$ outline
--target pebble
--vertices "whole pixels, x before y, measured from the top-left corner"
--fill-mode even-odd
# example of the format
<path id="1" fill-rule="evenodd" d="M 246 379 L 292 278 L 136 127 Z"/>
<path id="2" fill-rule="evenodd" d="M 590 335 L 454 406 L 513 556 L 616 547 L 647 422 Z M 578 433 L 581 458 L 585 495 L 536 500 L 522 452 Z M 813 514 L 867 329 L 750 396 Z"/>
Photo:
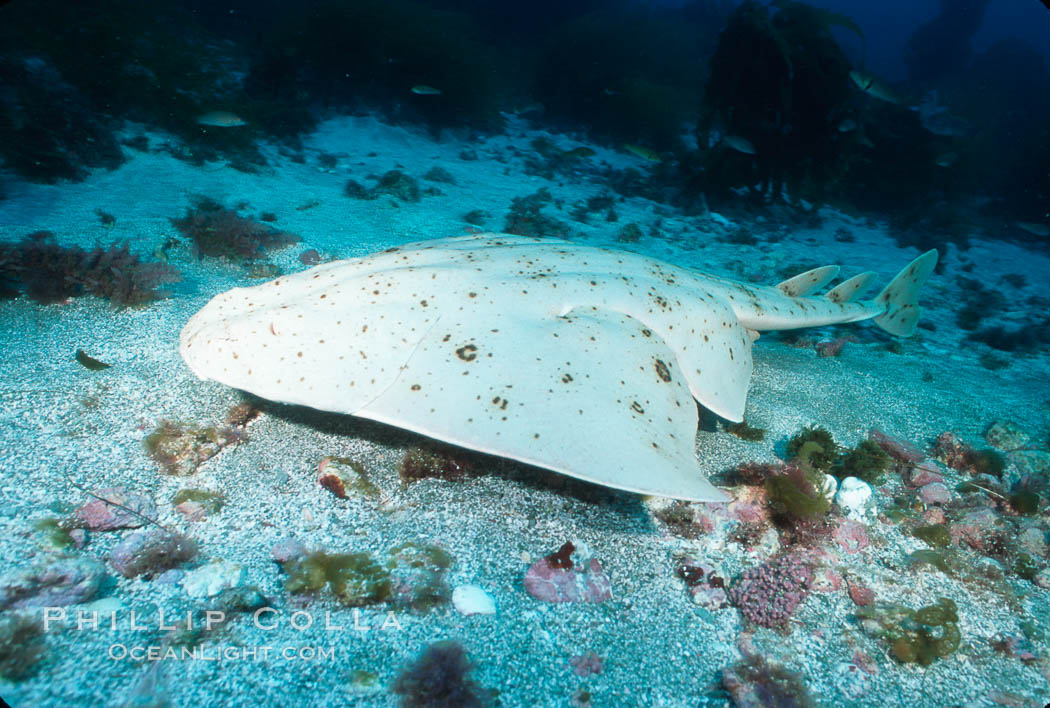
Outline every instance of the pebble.
<path id="1" fill-rule="evenodd" d="M 95 498 L 73 511 L 76 519 L 90 530 L 105 531 L 123 528 L 137 528 L 147 523 L 146 519 L 156 519 L 157 509 L 153 500 L 145 495 L 129 492 L 121 487 L 111 487 L 94 492 L 101 499 Z"/>
<path id="2" fill-rule="evenodd" d="M 972 510 L 967 512 L 953 523 L 951 529 L 953 540 L 957 538 L 971 547 L 978 550 L 983 550 L 989 538 L 993 536 L 999 529 L 999 517 L 993 509 L 985 507 Z"/>
<path id="3" fill-rule="evenodd" d="M 123 607 L 122 603 L 119 598 L 111 596 L 102 598 L 85 604 L 78 609 L 83 611 L 86 616 L 93 612 L 97 612 L 101 616 L 113 615 L 119 612 Z"/>
<path id="4" fill-rule="evenodd" d="M 1045 557 L 1050 554 L 1050 549 L 1048 549 L 1045 532 L 1037 526 L 1033 526 L 1025 529 L 1018 535 L 1018 543 L 1022 549 L 1036 556 Z"/>
<path id="5" fill-rule="evenodd" d="M 193 501 L 186 501 L 174 506 L 175 510 L 182 514 L 189 522 L 200 522 L 206 520 L 208 516 L 207 510 L 201 503 Z"/>
<path id="6" fill-rule="evenodd" d="M 875 598 L 874 591 L 870 588 L 860 584 L 850 583 L 848 589 L 851 600 L 858 606 L 866 606 L 872 604 Z"/>
<path id="7" fill-rule="evenodd" d="M 279 563 L 284 563 L 306 555 L 306 550 L 302 543 L 293 537 L 287 537 L 277 542 L 273 547 L 271 551 L 272 557 Z"/>
<path id="8" fill-rule="evenodd" d="M 452 594 L 452 602 L 455 608 L 463 615 L 483 614 L 490 615 L 496 612 L 495 602 L 485 590 L 476 585 L 467 584 L 454 587 Z"/>
<path id="9" fill-rule="evenodd" d="M 569 662 L 576 676 L 583 677 L 593 674 L 600 674 L 603 668 L 603 663 L 600 657 L 593 651 L 588 651 L 581 655 L 570 657 Z"/>
<path id="10" fill-rule="evenodd" d="M 843 581 L 841 576 L 831 568 L 824 567 L 818 568 L 814 571 L 813 578 L 810 583 L 809 589 L 816 592 L 825 593 L 829 593 L 834 592 L 840 589 Z"/>
<path id="11" fill-rule="evenodd" d="M 103 565 L 91 558 L 58 559 L 30 568 L 7 572 L 0 580 L 0 609 L 62 606 L 85 602 L 94 598 L 105 576 Z"/>
<path id="12" fill-rule="evenodd" d="M 728 584 L 725 579 L 726 575 L 725 570 L 711 562 L 689 556 L 685 556 L 678 561 L 676 572 L 685 582 L 695 604 L 712 611 L 728 606 L 729 602 L 726 588 Z"/>
<path id="13" fill-rule="evenodd" d="M 206 606 L 226 612 L 249 612 L 267 606 L 268 602 L 256 586 L 239 586 L 227 589 L 216 595 Z"/>
<path id="14" fill-rule="evenodd" d="M 214 561 L 186 573 L 181 582 L 183 588 L 191 597 L 213 597 L 224 591 L 238 586 L 243 583 L 245 573 L 243 567 L 238 563 L 227 561 Z"/>
<path id="15" fill-rule="evenodd" d="M 869 431 L 869 438 L 878 444 L 885 451 L 898 461 L 916 464 L 922 461 L 925 457 L 922 451 L 908 441 L 887 434 L 874 428 Z"/>
<path id="16" fill-rule="evenodd" d="M 1031 438 L 1029 434 L 1015 422 L 1003 419 L 999 419 L 991 424 L 984 435 L 986 442 L 998 449 L 1004 451 L 1015 450 L 1028 444 Z"/>
<path id="17" fill-rule="evenodd" d="M 173 568 L 162 573 L 156 578 L 155 582 L 163 584 L 169 584 L 173 585 L 180 584 L 187 572 L 181 569 Z"/>
<path id="18" fill-rule="evenodd" d="M 79 549 L 83 549 L 87 545 L 88 539 L 87 531 L 84 529 L 76 528 L 70 530 L 69 533 L 70 538 L 73 542 L 74 546 Z"/>
<path id="19" fill-rule="evenodd" d="M 947 486 L 941 482 L 933 482 L 922 487 L 919 491 L 919 495 L 923 502 L 927 504 L 944 504 L 951 501 L 951 494 Z"/>
<path id="20" fill-rule="evenodd" d="M 332 456 L 327 456 L 319 462 L 318 483 L 337 497 L 343 499 L 354 497 L 377 498 L 380 494 L 380 490 L 368 480 L 363 465 L 350 459 Z"/>
<path id="21" fill-rule="evenodd" d="M 865 672 L 858 666 L 852 663 L 843 662 L 836 666 L 833 673 L 833 682 L 838 692 L 842 695 L 853 700 L 859 699 L 869 692 L 871 681 Z"/>
<path id="22" fill-rule="evenodd" d="M 914 488 L 922 487 L 929 484 L 943 481 L 943 477 L 935 463 L 931 460 L 925 460 L 909 470 L 904 480 L 907 485 Z"/>
<path id="23" fill-rule="evenodd" d="M 138 531 L 125 538 L 112 549 L 109 559 L 113 568 L 126 577 L 149 576 L 157 575 L 193 557 L 196 551 L 194 543 L 186 537 L 160 529 L 153 528 L 145 531 Z"/>
<path id="24" fill-rule="evenodd" d="M 543 558 L 530 566 L 524 579 L 525 590 L 535 599 L 554 603 L 583 601 L 590 602 L 602 602 L 612 598 L 611 583 L 597 560 L 591 557 L 588 547 L 580 541 L 563 544 L 558 551 Z"/>
<path id="25" fill-rule="evenodd" d="M 857 553 L 870 545 L 870 541 L 867 534 L 866 528 L 862 523 L 849 519 L 841 519 L 836 527 L 834 531 L 834 536 L 841 549 L 848 554 Z"/>
<path id="26" fill-rule="evenodd" d="M 1018 450 L 1007 454 L 1007 460 L 1016 470 L 1018 477 L 1030 476 L 1043 477 L 1050 476 L 1050 452 L 1035 450 Z"/>
<path id="27" fill-rule="evenodd" d="M 1032 582 L 1040 588 L 1050 589 L 1050 567 L 1047 567 L 1038 572 L 1033 579 Z"/>
<path id="28" fill-rule="evenodd" d="M 320 264 L 322 261 L 322 257 L 316 249 L 309 249 L 300 253 L 299 258 L 300 262 L 308 266 L 312 266 Z"/>

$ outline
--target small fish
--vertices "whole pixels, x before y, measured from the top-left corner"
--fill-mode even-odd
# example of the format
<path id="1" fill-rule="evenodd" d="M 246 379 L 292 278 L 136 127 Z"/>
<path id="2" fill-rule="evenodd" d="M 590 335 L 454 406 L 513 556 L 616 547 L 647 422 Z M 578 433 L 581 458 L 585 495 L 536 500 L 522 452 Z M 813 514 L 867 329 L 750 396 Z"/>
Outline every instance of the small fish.
<path id="1" fill-rule="evenodd" d="M 624 150 L 644 159 L 653 162 L 662 162 L 662 159 L 658 153 L 648 148 L 632 144 L 624 144 L 623 146 Z"/>
<path id="2" fill-rule="evenodd" d="M 544 113 L 545 107 L 541 102 L 532 102 L 518 109 L 517 110 L 518 115 L 539 114 Z"/>
<path id="3" fill-rule="evenodd" d="M 924 128 L 935 135 L 950 137 L 960 137 L 968 135 L 971 131 L 971 126 L 969 122 L 962 118 L 945 112 L 939 112 L 932 115 L 924 115 L 920 114 L 920 120 Z"/>
<path id="4" fill-rule="evenodd" d="M 102 370 L 110 367 L 110 365 L 100 361 L 86 354 L 82 349 L 78 349 L 75 354 L 76 361 L 86 368 L 92 371 Z"/>
<path id="5" fill-rule="evenodd" d="M 214 127 L 237 127 L 247 125 L 246 121 L 232 112 L 219 110 L 221 111 L 213 111 L 203 114 L 196 119 L 197 124 Z"/>
<path id="6" fill-rule="evenodd" d="M 842 133 L 850 132 L 857 129 L 858 125 L 856 121 L 852 119 L 847 118 L 839 123 L 837 127 L 838 131 Z"/>
<path id="7" fill-rule="evenodd" d="M 925 129 L 936 135 L 950 137 L 959 137 L 967 135 L 971 132 L 972 127 L 968 121 L 949 112 L 947 107 L 940 104 L 937 90 L 933 90 L 927 94 L 917 107 L 912 107 L 919 112 L 921 123 Z"/>
<path id="8" fill-rule="evenodd" d="M 956 152 L 949 152 L 938 156 L 935 160 L 935 164 L 941 167 L 949 167 L 953 165 L 957 162 L 959 157 Z"/>
<path id="9" fill-rule="evenodd" d="M 747 139 L 737 135 L 724 135 L 721 142 L 727 147 L 738 152 L 745 154 L 752 155 L 756 154 L 756 150 L 753 144 Z"/>
<path id="10" fill-rule="evenodd" d="M 594 150 L 585 146 L 581 146 L 576 148 L 562 152 L 561 155 L 563 158 L 576 159 L 580 159 L 592 157 L 596 154 Z"/>
<path id="11" fill-rule="evenodd" d="M 441 95 L 442 93 L 441 89 L 426 85 L 416 85 L 411 88 L 411 93 L 418 95 Z"/>
<path id="12" fill-rule="evenodd" d="M 1042 237 L 1050 236 L 1050 226 L 1045 224 L 1030 222 L 1015 222 L 1015 225 L 1019 228 L 1031 234 Z"/>
<path id="13" fill-rule="evenodd" d="M 850 77 L 853 82 L 861 91 L 873 97 L 890 103 L 899 104 L 904 103 L 899 95 L 892 89 L 875 77 L 867 73 L 856 70 L 850 71 Z"/>

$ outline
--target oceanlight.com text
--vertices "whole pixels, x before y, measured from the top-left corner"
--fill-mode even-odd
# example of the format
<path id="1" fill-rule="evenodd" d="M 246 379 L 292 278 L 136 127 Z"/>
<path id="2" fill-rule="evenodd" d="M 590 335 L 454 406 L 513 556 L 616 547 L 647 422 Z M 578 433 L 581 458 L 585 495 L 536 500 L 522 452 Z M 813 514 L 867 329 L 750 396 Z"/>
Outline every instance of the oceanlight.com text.
<path id="1" fill-rule="evenodd" d="M 273 660 L 317 662 L 334 660 L 336 651 L 335 646 L 273 646 L 269 645 L 253 646 L 201 646 L 129 645 L 121 643 L 114 643 L 108 647 L 108 657 L 113 660 L 128 660 L 134 662 L 169 660 L 182 661 L 208 661 L 213 662 L 230 661 L 269 661 Z"/>

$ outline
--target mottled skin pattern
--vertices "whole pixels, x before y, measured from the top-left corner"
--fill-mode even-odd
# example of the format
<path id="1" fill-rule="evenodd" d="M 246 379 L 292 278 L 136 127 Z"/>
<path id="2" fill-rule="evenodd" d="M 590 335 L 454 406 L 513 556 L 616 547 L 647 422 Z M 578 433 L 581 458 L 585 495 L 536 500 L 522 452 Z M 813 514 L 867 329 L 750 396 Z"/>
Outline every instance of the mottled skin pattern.
<path id="1" fill-rule="evenodd" d="M 616 488 L 700 500 L 724 499 L 698 472 L 695 460 L 696 413 L 692 398 L 729 420 L 742 420 L 752 365 L 750 344 L 758 331 L 848 322 L 887 315 L 886 303 L 850 301 L 800 295 L 829 281 L 836 269 L 817 269 L 776 287 L 746 285 L 688 270 L 638 255 L 553 240 L 490 233 L 406 245 L 360 259 L 330 263 L 251 288 L 238 288 L 218 296 L 192 318 L 181 333 L 180 352 L 195 374 L 274 400 L 371 418 L 474 449 L 516 459 Z"/>

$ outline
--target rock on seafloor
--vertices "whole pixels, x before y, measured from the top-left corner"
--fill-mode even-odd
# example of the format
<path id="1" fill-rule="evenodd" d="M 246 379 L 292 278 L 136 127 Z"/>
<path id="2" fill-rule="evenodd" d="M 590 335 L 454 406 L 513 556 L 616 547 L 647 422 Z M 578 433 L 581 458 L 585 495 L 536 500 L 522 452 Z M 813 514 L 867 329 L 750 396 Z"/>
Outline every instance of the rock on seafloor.
<path id="1" fill-rule="evenodd" d="M 187 537 L 160 529 L 149 530 L 136 532 L 122 540 L 110 553 L 110 562 L 114 569 L 126 577 L 136 577 L 140 575 L 155 576 L 193 557 L 196 552 L 195 544 Z"/>
<path id="2" fill-rule="evenodd" d="M 285 563 L 299 558 L 306 555 L 307 551 L 304 545 L 294 537 L 287 537 L 278 541 L 273 547 L 271 551 L 273 559 L 279 563 Z"/>
<path id="3" fill-rule="evenodd" d="M 951 501 L 951 492 L 943 482 L 932 482 L 920 488 L 919 493 L 920 497 L 925 504 L 944 504 Z"/>
<path id="4" fill-rule="evenodd" d="M 238 563 L 223 561 L 214 561 L 188 572 L 183 578 L 181 582 L 183 588 L 191 597 L 213 597 L 224 591 L 239 586 L 244 580 L 244 568 Z"/>
<path id="5" fill-rule="evenodd" d="M 984 435 L 986 442 L 998 449 L 1004 451 L 1016 450 L 1028 444 L 1032 437 L 1018 424 L 1009 420 L 1000 419 L 993 422 L 986 431 Z"/>
<path id="6" fill-rule="evenodd" d="M 555 603 L 568 602 L 602 602 L 612 598 L 611 584 L 597 560 L 592 557 L 586 544 L 578 541 L 565 543 L 559 550 L 534 563 L 528 570 L 524 579 L 525 588 L 529 595 L 539 600 Z"/>
<path id="7" fill-rule="evenodd" d="M 906 471 L 903 476 L 903 480 L 907 486 L 914 488 L 923 487 L 929 484 L 943 481 L 943 475 L 936 462 L 932 460 L 925 460 Z"/>
<path id="8" fill-rule="evenodd" d="M 61 606 L 85 602 L 94 598 L 105 576 L 104 565 L 90 558 L 59 558 L 28 569 L 11 571 L 0 578 L 0 609 Z"/>
<path id="9" fill-rule="evenodd" d="M 687 556 L 679 560 L 676 566 L 676 574 L 684 580 L 694 603 L 712 611 L 726 607 L 729 603 L 726 587 L 725 572 L 713 563 Z"/>
<path id="10" fill-rule="evenodd" d="M 105 531 L 126 528 L 142 527 L 148 519 L 156 519 L 157 509 L 154 501 L 145 495 L 129 492 L 121 487 L 112 487 L 94 492 L 96 497 L 75 510 L 74 515 L 79 523 L 94 531 Z"/>
<path id="11" fill-rule="evenodd" d="M 850 519 L 841 519 L 836 526 L 833 532 L 834 537 L 839 546 L 845 553 L 850 554 L 856 553 L 868 547 L 870 543 L 867 533 L 866 527 L 861 523 Z"/>

